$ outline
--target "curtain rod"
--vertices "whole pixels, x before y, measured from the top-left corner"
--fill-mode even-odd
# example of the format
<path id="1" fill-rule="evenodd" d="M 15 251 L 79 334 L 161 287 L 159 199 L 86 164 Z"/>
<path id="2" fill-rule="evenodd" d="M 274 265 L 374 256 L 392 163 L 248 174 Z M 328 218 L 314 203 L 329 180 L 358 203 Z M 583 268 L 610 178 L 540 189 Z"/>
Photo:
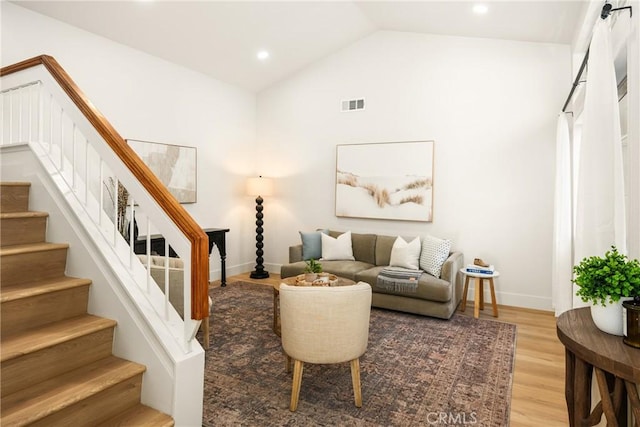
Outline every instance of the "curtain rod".
<path id="1" fill-rule="evenodd" d="M 563 107 L 561 112 L 566 112 L 567 107 L 572 98 L 575 91 L 580 82 L 581 77 L 587 64 L 589 53 L 589 49 L 587 49 L 581 65 L 577 75 L 573 82 L 572 87 Z M 617 8 L 612 8 L 612 5 L 606 2 L 602 9 L 600 17 L 604 20 L 613 12 L 628 9 L 630 13 L 630 18 L 632 15 L 632 7 L 628 6 Z"/>
<path id="2" fill-rule="evenodd" d="M 575 91 L 580 82 L 581 77 L 587 64 L 589 55 L 589 50 L 587 50 L 583 59 L 582 63 L 574 81 L 570 92 L 568 96 L 562 109 L 562 112 L 566 112 L 567 107 L 572 98 Z"/>

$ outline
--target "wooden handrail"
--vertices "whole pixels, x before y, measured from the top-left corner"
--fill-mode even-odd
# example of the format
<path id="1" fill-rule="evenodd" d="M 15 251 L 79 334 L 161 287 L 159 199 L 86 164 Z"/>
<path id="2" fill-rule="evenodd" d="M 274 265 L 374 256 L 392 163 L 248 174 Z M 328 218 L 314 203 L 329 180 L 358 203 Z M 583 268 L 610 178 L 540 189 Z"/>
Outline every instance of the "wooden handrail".
<path id="1" fill-rule="evenodd" d="M 192 319 L 201 320 L 209 316 L 208 289 L 209 263 L 208 238 L 202 229 L 140 158 L 106 119 L 88 99 L 62 67 L 53 57 L 46 55 L 41 55 L 0 69 L 0 77 L 41 64 L 45 67 L 114 152 L 161 207 L 168 216 L 185 235 L 191 243 L 191 305 Z"/>

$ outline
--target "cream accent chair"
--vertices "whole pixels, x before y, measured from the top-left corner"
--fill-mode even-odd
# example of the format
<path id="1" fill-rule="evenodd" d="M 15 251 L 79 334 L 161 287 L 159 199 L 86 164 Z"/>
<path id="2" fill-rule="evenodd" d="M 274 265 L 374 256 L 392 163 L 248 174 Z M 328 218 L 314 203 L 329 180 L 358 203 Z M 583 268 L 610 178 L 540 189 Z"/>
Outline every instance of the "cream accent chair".
<path id="1" fill-rule="evenodd" d="M 183 259 L 168 257 L 169 269 L 169 300 L 171 304 L 182 318 L 184 318 L 184 264 Z M 151 276 L 164 293 L 165 273 L 165 256 L 151 255 L 150 258 Z M 202 320 L 201 325 L 204 337 L 204 344 L 205 350 L 209 348 L 210 343 L 209 332 L 209 317 Z M 138 259 L 146 269 L 147 263 L 147 255 L 138 255 Z M 209 297 L 209 310 L 211 310 L 212 302 L 211 297 Z"/>
<path id="2" fill-rule="evenodd" d="M 291 358 L 294 362 L 294 368 L 290 407 L 290 411 L 296 411 L 298 403 L 303 371 L 303 363 L 328 364 L 350 362 L 355 404 L 358 408 L 362 406 L 359 358 L 367 349 L 372 291 L 370 285 L 362 281 L 355 285 L 336 287 L 309 287 L 280 285 L 280 305 L 282 345 L 287 358 L 287 370 L 289 371 Z"/>

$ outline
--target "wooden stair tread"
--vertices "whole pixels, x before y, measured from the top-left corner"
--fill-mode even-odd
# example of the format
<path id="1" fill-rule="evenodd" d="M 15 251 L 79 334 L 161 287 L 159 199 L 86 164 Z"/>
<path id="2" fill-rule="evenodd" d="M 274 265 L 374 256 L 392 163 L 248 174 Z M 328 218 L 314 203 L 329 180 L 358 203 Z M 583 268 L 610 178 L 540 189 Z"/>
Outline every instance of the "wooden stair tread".
<path id="1" fill-rule="evenodd" d="M 29 187 L 31 186 L 31 182 L 26 182 L 12 181 L 10 182 L 0 182 L 0 186 L 14 187 L 25 186 Z"/>
<path id="2" fill-rule="evenodd" d="M 4 256 L 17 255 L 21 254 L 28 253 L 42 252 L 69 248 L 69 244 L 65 243 L 56 243 L 42 242 L 40 243 L 35 243 L 15 245 L 4 247 L 0 247 L 0 256 Z"/>
<path id="3" fill-rule="evenodd" d="M 46 326 L 42 326 L 12 334 L 2 336 L 0 351 L 0 361 L 4 362 L 42 349 L 74 339 L 93 332 L 108 328 L 115 327 L 116 321 L 91 315 L 84 315 L 56 322 Z"/>
<path id="4" fill-rule="evenodd" d="M 41 280 L 25 284 L 9 286 L 2 289 L 2 294 L 0 294 L 0 303 L 8 302 L 20 299 L 68 289 L 89 285 L 93 282 L 89 279 L 64 276 L 58 278 Z"/>
<path id="5" fill-rule="evenodd" d="M 142 365 L 112 356 L 106 358 L 9 395 L 2 398 L 2 415 L 0 419 L 0 425 L 11 425 L 18 422 L 23 425 L 32 423 L 60 410 L 83 400 L 121 382 L 129 379 L 144 372 L 146 368 Z"/>
<path id="6" fill-rule="evenodd" d="M 123 427 L 127 426 L 146 427 L 173 427 L 175 424 L 173 419 L 168 415 L 145 405 L 139 404 L 130 409 L 129 410 L 98 425 L 95 427 Z"/>
<path id="7" fill-rule="evenodd" d="M 0 220 L 8 219 L 23 218 L 36 218 L 47 217 L 50 215 L 46 212 L 34 211 L 26 211 L 24 212 L 16 212 L 0 213 Z"/>

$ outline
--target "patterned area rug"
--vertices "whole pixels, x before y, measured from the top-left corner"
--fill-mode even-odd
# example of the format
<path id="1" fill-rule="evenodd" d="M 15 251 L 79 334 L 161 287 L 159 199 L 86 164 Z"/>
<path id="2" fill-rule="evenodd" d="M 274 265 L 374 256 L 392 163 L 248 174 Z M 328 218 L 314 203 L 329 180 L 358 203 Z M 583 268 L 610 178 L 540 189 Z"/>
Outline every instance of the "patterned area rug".
<path id="1" fill-rule="evenodd" d="M 268 286 L 237 282 L 222 288 L 210 289 L 214 303 L 211 324 L 212 347 L 206 353 L 204 404 L 204 426 L 440 426 L 463 425 L 503 427 L 508 425 L 515 346 L 516 325 L 456 315 L 447 321 L 373 308 L 371 314 L 369 346 L 360 363 L 363 406 L 359 409 L 354 406 L 349 363 L 337 365 L 319 365 L 305 364 L 298 408 L 294 414 L 288 410 L 292 377 L 285 372 L 285 362 L 279 337 L 272 330 L 272 290 Z"/>

